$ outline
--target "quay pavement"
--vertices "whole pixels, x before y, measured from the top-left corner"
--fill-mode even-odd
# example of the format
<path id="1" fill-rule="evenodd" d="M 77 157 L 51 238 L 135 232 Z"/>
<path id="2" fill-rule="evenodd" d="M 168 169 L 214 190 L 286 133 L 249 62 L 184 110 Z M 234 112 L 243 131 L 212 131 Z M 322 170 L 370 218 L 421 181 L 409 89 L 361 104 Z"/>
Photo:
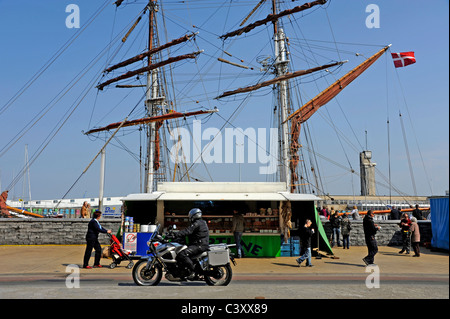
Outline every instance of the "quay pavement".
<path id="1" fill-rule="evenodd" d="M 294 257 L 260 258 L 246 258 L 236 259 L 237 265 L 232 267 L 234 275 L 259 275 L 263 276 L 276 275 L 297 275 L 301 274 L 318 275 L 340 275 L 345 274 L 364 275 L 366 267 L 361 259 L 367 255 L 367 248 L 360 246 L 356 246 L 345 249 L 338 247 L 333 248 L 334 256 L 324 256 L 320 259 L 312 258 L 313 267 L 298 267 Z M 0 280 L 8 276 L 21 275 L 56 275 L 65 274 L 67 265 L 77 265 L 81 268 L 85 245 L 5 245 L 0 247 Z M 381 275 L 400 276 L 407 276 L 411 278 L 438 276 L 446 276 L 448 281 L 449 269 L 449 252 L 437 252 L 421 247 L 421 256 L 417 258 L 412 257 L 413 253 L 409 255 L 398 253 L 401 247 L 381 246 L 375 258 L 375 262 L 379 267 Z M 125 268 L 129 261 L 123 261 L 114 270 L 107 267 L 113 260 L 102 257 L 101 263 L 105 268 L 81 269 L 81 274 L 94 274 L 98 275 L 105 274 L 129 274 L 131 280 L 131 270 Z M 91 267 L 94 259 L 92 255 L 90 262 Z"/>

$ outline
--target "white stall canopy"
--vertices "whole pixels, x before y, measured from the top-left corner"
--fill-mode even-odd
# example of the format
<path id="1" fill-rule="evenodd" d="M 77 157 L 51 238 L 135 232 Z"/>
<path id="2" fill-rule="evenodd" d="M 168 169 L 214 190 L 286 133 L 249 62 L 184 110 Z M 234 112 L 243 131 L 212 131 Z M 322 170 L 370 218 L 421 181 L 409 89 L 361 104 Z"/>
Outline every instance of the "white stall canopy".
<path id="1" fill-rule="evenodd" d="M 246 182 L 204 182 L 200 183 L 186 182 L 164 182 L 158 184 L 158 191 L 151 193 L 147 193 L 131 194 L 122 199 L 122 201 L 213 201 L 306 201 L 317 201 L 322 199 L 312 194 L 293 194 L 286 191 L 286 183 Z"/>

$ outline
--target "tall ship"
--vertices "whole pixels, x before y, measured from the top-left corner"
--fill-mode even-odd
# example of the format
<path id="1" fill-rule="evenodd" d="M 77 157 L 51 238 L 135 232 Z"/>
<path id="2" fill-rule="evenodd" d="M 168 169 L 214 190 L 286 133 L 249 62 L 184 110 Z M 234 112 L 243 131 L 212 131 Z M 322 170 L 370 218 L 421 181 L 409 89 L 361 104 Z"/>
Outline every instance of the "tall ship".
<path id="1" fill-rule="evenodd" d="M 183 215 L 193 206 L 199 206 L 210 220 L 211 232 L 218 235 L 228 234 L 233 210 L 241 210 L 246 214 L 249 233 L 288 239 L 304 218 L 316 219 L 317 207 L 333 198 L 324 190 L 318 160 L 322 155 L 314 148 L 315 136 L 307 121 L 320 115 L 320 110 L 364 74 L 370 78 L 370 70 L 377 67 L 377 61 L 390 50 L 391 45 L 356 44 L 337 42 L 327 11 L 330 6 L 343 5 L 324 0 L 307 2 L 270 0 L 250 1 L 175 1 L 152 0 L 148 1 L 114 0 L 116 19 L 123 14 L 131 19 L 119 32 L 111 33 L 111 42 L 96 58 L 105 65 L 91 88 L 97 91 L 89 122 L 90 127 L 83 132 L 91 141 L 103 144 L 83 173 L 87 172 L 94 160 L 101 159 L 100 194 L 96 207 L 103 208 L 103 176 L 112 173 L 105 170 L 105 155 L 113 146 L 121 148 L 136 160 L 139 173 L 135 181 L 138 191 L 123 195 L 123 212 L 141 224 L 156 223 L 185 225 L 187 221 Z M 348 165 L 343 168 L 352 176 L 359 176 L 362 197 L 375 196 L 375 184 L 385 187 L 400 197 L 407 198 L 387 177 L 383 183 L 375 180 L 375 167 L 366 141 L 366 146 L 359 145 L 360 169 Z M 332 39 L 328 41 L 309 39 L 303 21 L 312 17 L 321 18 Z M 128 144 L 132 140 L 139 142 L 138 152 L 131 151 Z M 335 128 L 339 143 L 346 142 L 342 132 Z M 328 112 L 322 120 L 335 126 Z M 54 211 L 62 204 L 62 200 L 55 200 Z M 335 163 L 331 155 L 327 160 Z"/>
<path id="2" fill-rule="evenodd" d="M 91 137 L 102 138 L 108 142 L 126 128 L 141 132 L 142 145 L 139 162 L 142 172 L 140 176 L 140 192 L 147 194 L 158 190 L 158 182 L 212 182 L 214 178 L 207 164 L 242 163 L 245 156 L 252 162 L 260 161 L 263 156 L 270 165 L 259 167 L 259 175 L 270 175 L 262 181 L 285 183 L 287 192 L 325 195 L 321 184 L 312 143 L 300 141 L 302 130 L 307 132 L 307 120 L 374 64 L 391 46 L 385 45 L 366 58 L 363 54 L 354 54 L 356 65 L 339 77 L 337 75 L 349 60 L 339 59 L 322 63 L 318 55 L 312 55 L 314 60 L 296 65 L 296 53 L 304 44 L 297 45 L 288 32 L 299 35 L 301 18 L 327 6 L 326 0 L 303 3 L 270 0 L 257 2 L 249 12 L 229 15 L 235 17 L 241 16 L 233 28 L 224 16 L 214 14 L 200 24 L 188 25 L 188 31 L 171 38 L 168 31 L 186 28 L 170 28 L 169 22 L 181 26 L 170 18 L 171 10 L 180 10 L 183 5 L 149 0 L 122 38 L 117 48 L 123 51 L 139 24 L 143 24 L 147 46 L 137 54 L 117 63 L 111 57 L 96 87 L 103 96 L 113 89 L 141 91 L 141 99 L 132 109 L 115 123 L 89 129 L 85 134 Z M 330 74 L 334 80 L 317 95 L 309 99 L 301 92 L 302 82 L 310 82 Z M 264 113 L 271 117 L 271 124 L 266 120 L 256 129 L 242 129 L 233 122 L 243 123 L 247 119 Z M 199 125 L 214 118 L 221 127 L 200 131 Z M 177 71 L 182 74 L 185 69 L 191 70 L 184 74 L 185 82 L 178 87 Z M 225 30 L 221 35 L 209 28 L 222 24 Z M 360 170 L 365 180 L 374 181 L 368 171 Z M 231 140 L 222 141 L 227 130 L 233 130 Z M 213 7 L 222 8 L 226 3 L 212 2 Z M 271 41 L 259 42 L 261 32 Z M 126 5 L 126 1 L 115 1 L 117 8 Z M 200 177 L 195 174 L 199 168 L 203 170 Z M 139 112 L 145 115 L 141 118 L 134 118 Z M 364 158 L 370 162 L 368 150 Z M 212 75 L 216 77 L 214 82 L 208 78 Z M 310 50 L 313 44 L 306 43 Z M 306 139 L 312 137 L 305 132 Z M 189 136 L 182 135 L 188 130 Z"/>

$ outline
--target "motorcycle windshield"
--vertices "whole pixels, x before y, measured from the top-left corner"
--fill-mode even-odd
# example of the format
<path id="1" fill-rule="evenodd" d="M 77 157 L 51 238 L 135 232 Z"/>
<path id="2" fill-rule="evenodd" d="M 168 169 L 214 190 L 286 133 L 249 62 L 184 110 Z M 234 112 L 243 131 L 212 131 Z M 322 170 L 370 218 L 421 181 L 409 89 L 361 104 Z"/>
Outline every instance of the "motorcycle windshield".
<path id="1" fill-rule="evenodd" d="M 160 224 L 158 224 L 155 230 L 152 234 L 150 238 L 150 242 L 159 232 L 160 226 Z"/>

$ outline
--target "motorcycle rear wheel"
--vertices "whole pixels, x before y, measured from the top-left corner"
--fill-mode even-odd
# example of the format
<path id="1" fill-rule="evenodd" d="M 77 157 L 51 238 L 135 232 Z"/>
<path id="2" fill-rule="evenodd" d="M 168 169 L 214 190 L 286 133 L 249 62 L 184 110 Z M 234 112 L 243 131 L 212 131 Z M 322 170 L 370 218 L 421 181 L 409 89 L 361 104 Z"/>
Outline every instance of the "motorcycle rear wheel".
<path id="1" fill-rule="evenodd" d="M 231 282 L 232 276 L 232 269 L 229 263 L 228 265 L 218 266 L 212 267 L 208 272 L 208 273 L 204 275 L 205 281 L 209 286 L 226 286 Z"/>
<path id="2" fill-rule="evenodd" d="M 147 260 L 139 260 L 135 265 L 132 272 L 132 276 L 135 283 L 140 286 L 154 286 L 158 285 L 162 278 L 163 271 L 161 266 L 157 262 L 151 269 L 146 269 Z"/>

